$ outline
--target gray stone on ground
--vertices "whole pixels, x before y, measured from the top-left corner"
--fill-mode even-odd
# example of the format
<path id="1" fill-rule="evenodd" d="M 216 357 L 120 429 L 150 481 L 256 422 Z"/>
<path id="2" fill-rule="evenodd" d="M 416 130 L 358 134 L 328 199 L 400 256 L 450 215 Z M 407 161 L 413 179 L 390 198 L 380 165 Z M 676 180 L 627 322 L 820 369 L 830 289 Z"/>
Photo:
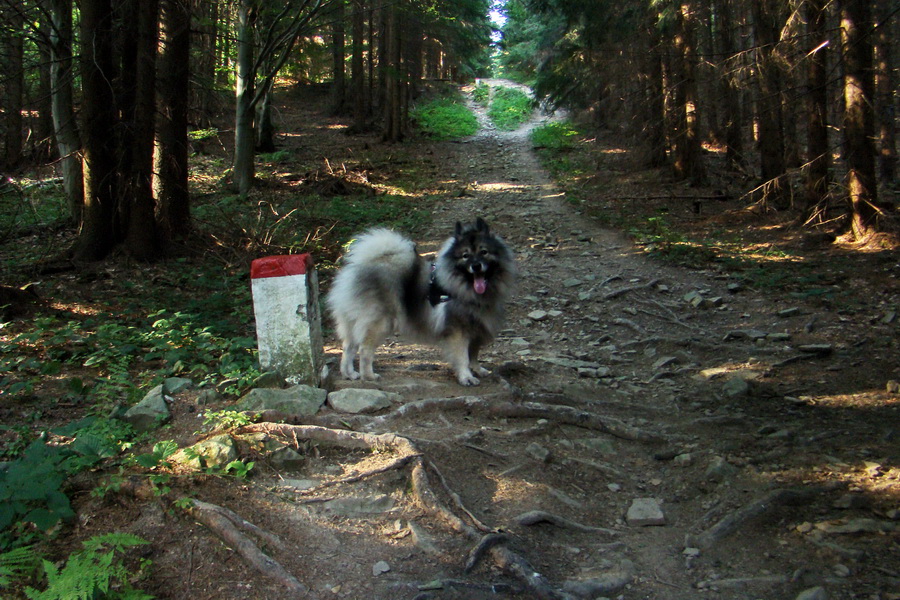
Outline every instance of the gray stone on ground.
<path id="1" fill-rule="evenodd" d="M 194 388 L 194 381 L 188 378 L 175 377 L 171 377 L 164 380 L 163 385 L 164 393 L 168 395 L 175 395 L 189 389 Z"/>
<path id="2" fill-rule="evenodd" d="M 738 468 L 731 464 L 724 458 L 720 456 L 713 456 L 710 460 L 705 473 L 705 478 L 710 481 L 721 482 L 731 478 L 738 472 Z"/>
<path id="3" fill-rule="evenodd" d="M 347 516 L 351 516 L 363 514 L 378 514 L 390 512 L 396 504 L 390 496 L 383 494 L 370 496 L 349 496 L 339 497 L 324 503 L 324 507 L 328 510 L 336 514 Z"/>
<path id="4" fill-rule="evenodd" d="M 628 525 L 634 527 L 666 525 L 666 519 L 658 501 L 654 498 L 635 498 L 628 510 L 626 516 L 626 521 Z"/>
<path id="5" fill-rule="evenodd" d="M 272 467 L 279 471 L 286 470 L 295 470 L 301 468 L 306 462 L 305 457 L 293 449 L 287 446 L 283 446 L 273 452 L 268 456 L 268 460 Z"/>
<path id="6" fill-rule="evenodd" d="M 750 391 L 750 384 L 743 378 L 736 376 L 731 378 L 722 386 L 722 390 L 725 395 L 730 398 L 735 398 L 748 395 Z"/>
<path id="7" fill-rule="evenodd" d="M 154 429 L 171 418 L 165 399 L 164 385 L 158 385 L 149 391 L 141 401 L 127 410 L 122 419 L 133 426 L 136 431 L 145 432 Z"/>
<path id="8" fill-rule="evenodd" d="M 301 384 L 285 389 L 253 389 L 242 398 L 232 408 L 239 411 L 256 411 L 260 412 L 270 410 L 292 415 L 305 416 L 312 416 L 319 410 L 326 400 L 327 392 L 323 389 Z"/>
<path id="9" fill-rule="evenodd" d="M 372 412 L 391 407 L 394 402 L 400 403 L 402 397 L 398 394 L 374 389 L 346 388 L 328 394 L 327 399 L 329 405 L 336 411 L 355 414 Z"/>
<path id="10" fill-rule="evenodd" d="M 818 586 L 819 587 L 810 588 L 803 591 L 797 595 L 796 600 L 828 600 L 829 596 L 824 587 Z"/>

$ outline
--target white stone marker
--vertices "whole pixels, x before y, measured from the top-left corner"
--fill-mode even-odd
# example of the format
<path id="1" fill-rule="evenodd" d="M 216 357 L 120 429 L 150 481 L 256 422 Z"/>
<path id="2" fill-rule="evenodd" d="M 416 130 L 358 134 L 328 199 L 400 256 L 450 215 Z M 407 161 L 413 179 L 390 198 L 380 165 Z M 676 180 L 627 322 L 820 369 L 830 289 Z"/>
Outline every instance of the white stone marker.
<path id="1" fill-rule="evenodd" d="M 319 308 L 317 274 L 310 254 L 272 256 L 253 260 L 251 267 L 251 283 L 257 334 L 260 367 L 263 371 L 274 370 L 284 377 L 314 386 L 318 386 L 324 361 L 321 319 Z"/>

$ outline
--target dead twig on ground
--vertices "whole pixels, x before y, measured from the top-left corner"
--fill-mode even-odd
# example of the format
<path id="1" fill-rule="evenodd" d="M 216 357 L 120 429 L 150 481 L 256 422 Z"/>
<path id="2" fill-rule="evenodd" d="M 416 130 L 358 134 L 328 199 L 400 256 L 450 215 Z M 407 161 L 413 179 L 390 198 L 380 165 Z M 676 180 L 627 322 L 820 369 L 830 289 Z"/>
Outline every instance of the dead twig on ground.
<path id="1" fill-rule="evenodd" d="M 647 283 L 628 287 L 621 288 L 611 291 L 604 295 L 603 299 L 608 300 L 613 299 L 631 292 L 651 288 L 655 286 L 659 283 L 659 279 L 653 279 Z"/>

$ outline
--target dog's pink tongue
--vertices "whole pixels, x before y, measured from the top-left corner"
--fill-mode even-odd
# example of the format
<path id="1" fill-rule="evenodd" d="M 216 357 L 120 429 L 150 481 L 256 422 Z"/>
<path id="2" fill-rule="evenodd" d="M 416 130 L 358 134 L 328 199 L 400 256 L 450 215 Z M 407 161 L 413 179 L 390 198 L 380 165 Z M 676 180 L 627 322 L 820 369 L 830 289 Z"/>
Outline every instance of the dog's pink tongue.
<path id="1" fill-rule="evenodd" d="M 485 278 L 481 277 L 474 278 L 474 291 L 478 294 L 484 294 L 486 290 L 487 284 Z"/>

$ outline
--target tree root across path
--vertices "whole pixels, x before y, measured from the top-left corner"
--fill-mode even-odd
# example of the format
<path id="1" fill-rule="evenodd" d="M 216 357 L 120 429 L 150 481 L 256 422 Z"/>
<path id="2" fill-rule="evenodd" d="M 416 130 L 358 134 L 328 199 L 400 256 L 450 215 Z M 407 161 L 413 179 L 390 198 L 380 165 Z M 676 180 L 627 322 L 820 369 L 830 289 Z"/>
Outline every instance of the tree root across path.
<path id="1" fill-rule="evenodd" d="M 510 394 L 504 394 L 499 397 L 484 397 L 468 396 L 426 399 L 405 404 L 393 411 L 379 416 L 356 415 L 351 417 L 341 416 L 338 421 L 347 427 L 372 429 L 386 425 L 395 420 L 429 412 L 454 410 L 497 418 L 526 418 L 547 419 L 563 425 L 569 425 L 610 434 L 621 439 L 649 443 L 663 443 L 668 440 L 665 436 L 632 426 L 620 420 L 569 406 L 531 402 L 524 402 L 505 400 Z"/>
<path id="2" fill-rule="evenodd" d="M 472 571 L 483 556 L 490 555 L 497 566 L 518 580 L 532 598 L 540 600 L 573 600 L 586 596 L 578 591 L 569 592 L 554 586 L 530 564 L 523 554 L 509 547 L 510 536 L 499 533 L 481 523 L 463 505 L 461 500 L 449 487 L 438 471 L 431 466 L 457 509 L 468 517 L 468 521 L 460 516 L 441 500 L 429 481 L 427 462 L 412 440 L 395 434 L 375 434 L 326 428 L 320 426 L 258 423 L 240 428 L 234 433 L 241 434 L 262 432 L 294 441 L 313 441 L 330 444 L 345 448 L 364 448 L 381 451 L 390 450 L 398 455 L 388 463 L 388 468 L 404 468 L 411 465 L 410 477 L 413 499 L 419 506 L 454 532 L 464 535 L 475 545 L 468 558 L 464 572 Z M 278 565 L 260 552 L 247 537 L 237 532 L 234 520 L 227 516 L 229 512 L 211 509 L 197 500 L 191 513 L 222 537 L 229 536 L 228 542 L 244 549 L 239 551 L 250 564 L 268 574 L 279 577 L 291 589 L 306 589 Z M 329 483 L 358 481 L 364 477 L 385 472 L 387 468 L 379 468 Z M 558 517 L 555 522 L 561 524 L 566 522 Z M 551 515 L 543 518 L 554 523 Z M 603 531 L 598 528 L 590 528 L 591 531 Z"/>
<path id="3" fill-rule="evenodd" d="M 283 548 L 283 544 L 279 538 L 245 520 L 231 510 L 194 499 L 189 499 L 190 504 L 189 513 L 213 532 L 245 559 L 247 563 L 258 571 L 280 582 L 289 592 L 306 595 L 311 590 L 291 574 L 279 563 L 263 552 L 251 538 L 241 532 L 241 529 L 248 531 L 267 543 Z"/>

